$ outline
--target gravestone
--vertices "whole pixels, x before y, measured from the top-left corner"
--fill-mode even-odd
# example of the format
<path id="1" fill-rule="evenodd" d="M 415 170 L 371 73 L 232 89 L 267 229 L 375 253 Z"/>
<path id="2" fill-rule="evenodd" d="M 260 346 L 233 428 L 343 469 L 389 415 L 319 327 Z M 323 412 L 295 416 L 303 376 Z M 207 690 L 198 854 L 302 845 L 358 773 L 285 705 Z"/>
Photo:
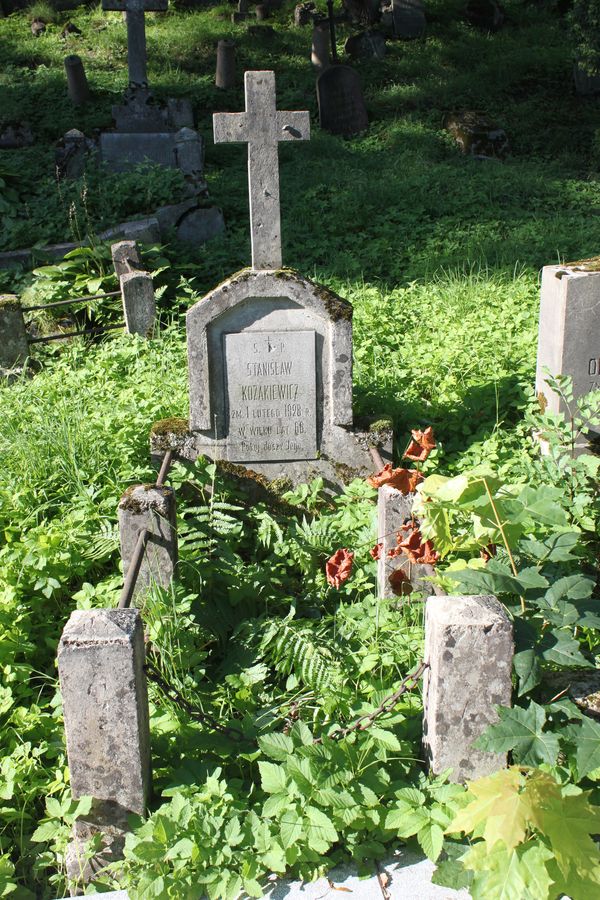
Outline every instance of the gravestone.
<path id="1" fill-rule="evenodd" d="M 155 457 L 169 447 L 181 458 L 194 459 L 201 454 L 217 460 L 243 464 L 272 479 L 284 477 L 297 484 L 321 475 L 331 487 L 373 470 L 369 446 L 376 442 L 370 434 L 353 428 L 352 395 L 352 306 L 334 293 L 291 270 L 282 268 L 279 198 L 278 142 L 308 140 L 310 128 L 308 112 L 287 112 L 276 110 L 274 72 L 245 73 L 246 112 L 214 114 L 214 142 L 247 142 L 251 225 L 252 267 L 229 278 L 192 307 L 186 314 L 190 397 L 190 422 L 172 429 L 167 420 L 152 427 L 151 447 Z M 391 433 L 386 433 L 382 455 L 391 460 Z"/>
<path id="2" fill-rule="evenodd" d="M 386 51 L 386 44 L 385 37 L 381 32 L 373 30 L 369 30 L 362 33 L 351 36 L 346 40 L 345 46 L 345 50 L 353 59 L 384 59 Z"/>
<path id="3" fill-rule="evenodd" d="M 120 11 L 126 14 L 128 53 L 128 87 L 124 97 L 124 102 L 113 107 L 112 111 L 116 129 L 100 134 L 100 157 L 112 171 L 123 172 L 147 161 L 170 168 L 179 167 L 185 172 L 187 179 L 198 192 L 206 190 L 200 174 L 187 172 L 179 163 L 176 145 L 178 132 L 183 128 L 193 130 L 193 114 L 189 100 L 169 99 L 166 105 L 158 103 L 148 86 L 145 22 L 145 11 L 166 11 L 169 0 L 102 0 L 102 9 L 108 11 Z M 194 131 L 194 138 L 198 146 L 197 155 L 203 157 L 202 138 Z"/>
<path id="4" fill-rule="evenodd" d="M 359 76 L 351 67 L 343 65 L 334 65 L 322 72 L 317 79 L 317 96 L 319 112 L 319 122 L 322 129 L 341 136 L 350 137 L 368 129 L 368 117 Z"/>
<path id="5" fill-rule="evenodd" d="M 567 375 L 572 378 L 574 400 L 577 400 L 592 391 L 600 390 L 600 257 L 579 262 L 544 267 L 542 275 L 536 381 L 536 393 L 549 412 L 563 412 L 568 418 L 569 412 L 567 406 L 558 394 L 551 390 L 545 382 L 549 372 L 552 376 Z"/>
<path id="6" fill-rule="evenodd" d="M 406 40 L 415 39 L 422 37 L 425 31 L 426 25 L 426 19 L 423 6 L 421 0 L 393 0 L 392 9 L 393 25 L 394 33 L 398 38 Z"/>

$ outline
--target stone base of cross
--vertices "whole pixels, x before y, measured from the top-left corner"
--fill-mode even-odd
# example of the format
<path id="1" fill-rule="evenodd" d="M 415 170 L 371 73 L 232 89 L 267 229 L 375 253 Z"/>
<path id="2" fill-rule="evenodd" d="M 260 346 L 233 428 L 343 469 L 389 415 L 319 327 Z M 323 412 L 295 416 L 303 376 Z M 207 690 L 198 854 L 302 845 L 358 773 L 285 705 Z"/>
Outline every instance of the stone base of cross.
<path id="1" fill-rule="evenodd" d="M 118 11 L 127 13 L 128 68 L 130 86 L 147 86 L 147 81 L 146 39 L 145 30 L 145 12 L 156 11 L 166 11 L 168 7 L 168 0 L 102 0 L 102 9 L 106 11 Z"/>
<path id="2" fill-rule="evenodd" d="M 308 111 L 280 111 L 276 109 L 275 74 L 271 71 L 247 71 L 245 75 L 245 91 L 246 111 L 242 113 L 217 113 L 213 115 L 214 143 L 231 142 L 244 142 L 248 144 L 248 167 L 252 253 L 252 267 L 256 270 L 276 269 L 282 266 L 279 187 L 278 142 L 284 141 L 308 140 L 310 136 L 310 121 Z"/>

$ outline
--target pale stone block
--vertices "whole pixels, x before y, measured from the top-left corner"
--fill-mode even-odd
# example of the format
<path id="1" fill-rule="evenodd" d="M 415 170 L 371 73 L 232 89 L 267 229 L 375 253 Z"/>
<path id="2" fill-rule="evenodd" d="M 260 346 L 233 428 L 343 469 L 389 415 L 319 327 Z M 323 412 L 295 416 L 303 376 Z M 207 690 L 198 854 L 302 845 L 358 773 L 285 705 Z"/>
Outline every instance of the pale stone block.
<path id="1" fill-rule="evenodd" d="M 116 243 L 111 246 L 111 254 L 116 275 L 119 279 L 133 270 L 142 269 L 142 264 L 141 259 L 137 245 L 135 241 L 124 240 Z"/>
<path id="2" fill-rule="evenodd" d="M 144 337 L 151 336 L 155 321 L 156 313 L 156 305 L 152 278 L 147 272 L 130 272 L 120 277 L 120 282 L 126 329 L 129 334 L 138 334 Z"/>
<path id="3" fill-rule="evenodd" d="M 575 401 L 593 390 L 600 389 L 600 271 L 597 260 L 585 260 L 579 263 L 544 267 L 542 277 L 536 381 L 536 392 L 545 396 L 548 411 L 569 414 L 566 405 L 556 393 L 550 390 L 545 380 L 548 376 L 544 370 L 548 369 L 551 375 L 571 375 Z"/>
<path id="4" fill-rule="evenodd" d="M 429 665 L 424 677 L 424 748 L 431 770 L 436 774 L 452 769 L 450 780 L 456 782 L 476 779 L 493 773 L 506 765 L 506 754 L 494 754 L 475 749 L 472 744 L 490 724 L 498 720 L 495 705 L 510 706 L 512 689 L 511 676 L 514 650 L 512 624 L 502 604 L 493 596 L 433 596 L 427 599 L 425 629 L 425 660 Z"/>
<path id="5" fill-rule="evenodd" d="M 151 485 L 134 485 L 127 490 L 121 499 L 118 510 L 121 552 L 124 577 L 127 574 L 140 531 L 145 528 L 151 533 L 149 537 L 133 596 L 144 592 L 154 583 L 165 588 L 171 583 L 178 556 L 177 545 L 175 494 L 172 489 L 166 486 L 158 487 Z"/>
<path id="6" fill-rule="evenodd" d="M 29 348 L 21 304 L 18 298 L 14 295 L 0 295 L 0 367 L 10 369 L 24 364 L 29 355 Z"/>

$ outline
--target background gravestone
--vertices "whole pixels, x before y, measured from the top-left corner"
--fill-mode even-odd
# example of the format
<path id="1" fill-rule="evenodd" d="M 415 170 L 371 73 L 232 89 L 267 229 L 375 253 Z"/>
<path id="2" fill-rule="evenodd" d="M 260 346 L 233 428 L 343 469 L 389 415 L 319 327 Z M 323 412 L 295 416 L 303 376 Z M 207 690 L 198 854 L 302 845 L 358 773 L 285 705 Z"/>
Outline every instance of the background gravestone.
<path id="1" fill-rule="evenodd" d="M 536 393 L 541 394 L 549 412 L 562 412 L 569 416 L 568 408 L 559 395 L 552 391 L 545 382 L 549 371 L 551 375 L 570 375 L 573 382 L 573 395 L 576 400 L 593 390 L 600 390 L 600 258 L 557 266 L 547 266 L 543 268 L 542 279 L 536 381 Z"/>
<path id="2" fill-rule="evenodd" d="M 421 0 L 393 0 L 392 8 L 393 24 L 394 32 L 397 37 L 403 39 L 414 39 L 422 37 L 425 31 L 426 25 L 426 20 L 423 5 Z"/>
<path id="3" fill-rule="evenodd" d="M 297 483 L 322 475 L 331 486 L 373 470 L 369 445 L 379 443 L 372 435 L 353 429 L 352 392 L 352 305 L 327 289 L 281 266 L 278 158 L 278 141 L 309 139 L 309 113 L 277 111 L 275 103 L 275 80 L 273 72 L 246 72 L 246 113 L 214 114 L 214 142 L 237 141 L 247 142 L 253 265 L 221 284 L 187 312 L 190 415 L 188 426 L 173 434 L 166 421 L 153 427 L 152 447 L 155 454 L 166 449 L 165 438 L 180 457 L 195 459 L 199 454 L 248 466 L 272 479 L 285 477 Z M 391 431 L 386 431 L 385 461 L 391 460 Z"/>
<path id="4" fill-rule="evenodd" d="M 352 68 L 342 65 L 336 65 L 329 68 L 320 74 L 317 80 L 317 96 L 319 112 L 319 122 L 322 129 L 345 137 L 350 137 L 363 131 L 368 128 L 368 117 L 359 76 Z"/>

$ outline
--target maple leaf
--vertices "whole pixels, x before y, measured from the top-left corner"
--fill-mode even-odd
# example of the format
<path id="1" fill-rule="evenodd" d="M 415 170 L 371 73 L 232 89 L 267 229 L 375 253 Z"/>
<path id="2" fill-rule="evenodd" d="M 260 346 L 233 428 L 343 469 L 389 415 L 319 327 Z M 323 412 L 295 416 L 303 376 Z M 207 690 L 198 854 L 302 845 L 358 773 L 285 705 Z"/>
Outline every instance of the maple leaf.
<path id="1" fill-rule="evenodd" d="M 529 843 L 514 849 L 509 849 L 498 843 L 491 848 L 483 842 L 475 844 L 461 859 L 464 866 L 476 874 L 470 888 L 470 896 L 475 900 L 535 900 L 556 895 L 549 893 L 552 881 L 545 864 L 552 859 L 552 854 L 545 845 L 539 842 Z"/>
<path id="2" fill-rule="evenodd" d="M 395 595 L 400 596 L 406 596 L 413 592 L 413 587 L 410 579 L 402 569 L 398 568 L 391 573 L 388 578 L 388 584 Z"/>
<path id="3" fill-rule="evenodd" d="M 596 769 L 600 768 L 600 724 L 585 715 L 580 724 L 569 726 L 563 731 L 576 748 L 575 755 L 577 770 L 580 779 Z"/>
<path id="4" fill-rule="evenodd" d="M 525 776 L 518 767 L 511 767 L 468 784 L 468 795 L 474 798 L 469 804 L 460 810 L 446 829 L 446 833 L 462 832 L 479 834 L 483 824 L 482 836 L 490 847 L 500 839 L 507 847 L 512 848 L 523 842 L 527 833 L 530 804 L 524 801 L 522 790 L 526 782 Z"/>
<path id="5" fill-rule="evenodd" d="M 341 548 L 326 562 L 326 577 L 329 584 L 335 588 L 339 588 L 350 576 L 353 564 L 354 553 L 345 548 Z"/>
<path id="6" fill-rule="evenodd" d="M 391 487 L 398 490 L 403 494 L 406 495 L 415 491 L 417 485 L 424 480 L 423 476 L 418 470 L 414 469 L 399 468 L 393 469 L 391 464 L 386 464 L 380 472 L 365 479 L 369 485 L 376 489 L 384 485 Z"/>
<path id="7" fill-rule="evenodd" d="M 402 457 L 421 462 L 426 460 L 431 452 L 436 446 L 433 430 L 432 426 L 428 426 L 424 431 L 416 430 L 411 431 L 412 438 Z"/>
<path id="8" fill-rule="evenodd" d="M 379 542 L 372 548 L 368 551 L 374 560 L 379 560 L 381 556 L 381 552 L 383 547 L 383 543 Z"/>
<path id="9" fill-rule="evenodd" d="M 409 531 L 409 537 L 403 537 L 402 532 L 398 532 L 397 537 L 397 546 L 388 552 L 388 557 L 393 558 L 399 555 L 402 551 L 413 564 L 422 564 L 435 565 L 439 559 L 439 554 L 435 551 L 433 541 L 431 540 L 423 541 L 422 535 L 419 529 L 413 524 L 402 525 L 402 531 Z"/>
<path id="10" fill-rule="evenodd" d="M 556 764 L 559 748 L 558 736 L 551 732 L 544 732 L 543 727 L 546 721 L 546 712 L 532 700 L 528 708 L 515 707 L 511 708 L 496 707 L 501 721 L 488 727 L 473 745 L 479 749 L 491 752 L 504 752 L 512 750 L 516 761 L 526 765 L 535 766 L 542 762 Z"/>

